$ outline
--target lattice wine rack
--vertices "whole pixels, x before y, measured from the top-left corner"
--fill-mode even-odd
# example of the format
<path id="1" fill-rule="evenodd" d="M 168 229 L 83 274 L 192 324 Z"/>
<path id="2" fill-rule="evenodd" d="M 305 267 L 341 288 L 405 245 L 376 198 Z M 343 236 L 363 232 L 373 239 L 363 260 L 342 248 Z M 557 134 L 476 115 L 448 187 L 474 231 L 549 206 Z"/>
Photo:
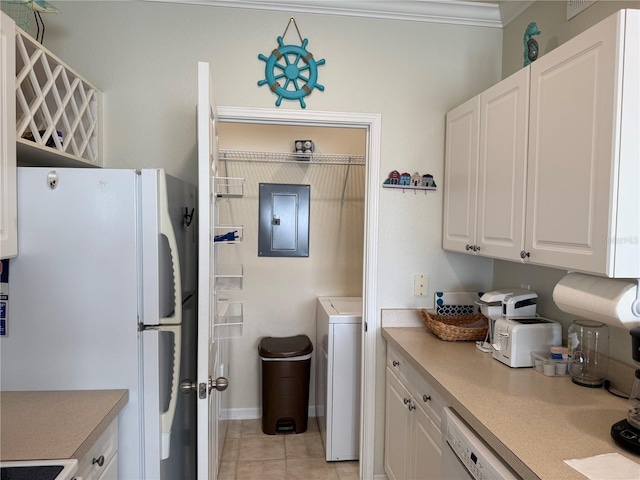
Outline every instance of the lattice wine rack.
<path id="1" fill-rule="evenodd" d="M 21 162 L 62 166 L 102 166 L 100 130 L 101 93 L 63 62 L 18 27 L 16 32 L 16 123 L 18 151 L 18 158 Z"/>

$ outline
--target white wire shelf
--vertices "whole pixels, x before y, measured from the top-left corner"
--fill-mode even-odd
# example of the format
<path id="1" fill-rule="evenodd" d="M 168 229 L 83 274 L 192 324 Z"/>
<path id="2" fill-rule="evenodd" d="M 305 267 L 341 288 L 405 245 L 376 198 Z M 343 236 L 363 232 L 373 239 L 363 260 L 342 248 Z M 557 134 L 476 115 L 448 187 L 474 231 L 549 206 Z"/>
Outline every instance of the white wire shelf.
<path id="1" fill-rule="evenodd" d="M 100 127 L 101 93 L 61 60 L 21 29 L 16 28 L 16 131 L 19 160 L 28 163 L 68 166 L 101 166 L 102 162 L 101 154 Z"/>
<path id="2" fill-rule="evenodd" d="M 237 338 L 242 336 L 243 330 L 243 304 L 238 302 L 218 301 L 216 308 L 216 318 L 213 326 L 214 332 L 214 338 L 218 339 L 229 338 Z"/>
<path id="3" fill-rule="evenodd" d="M 244 189 L 245 179 L 236 177 L 212 177 L 212 189 L 216 197 L 221 198 L 241 198 L 244 194 Z"/>
<path id="4" fill-rule="evenodd" d="M 215 290 L 218 291 L 242 290 L 243 286 L 243 264 L 217 264 L 215 268 Z"/>
<path id="5" fill-rule="evenodd" d="M 359 165 L 365 165 L 365 155 L 329 154 L 307 153 L 290 153 L 268 152 L 243 151 L 231 150 L 219 150 L 219 157 L 220 161 L 242 162 L 267 163 L 292 163 L 315 164 L 342 165 L 356 166 Z"/>

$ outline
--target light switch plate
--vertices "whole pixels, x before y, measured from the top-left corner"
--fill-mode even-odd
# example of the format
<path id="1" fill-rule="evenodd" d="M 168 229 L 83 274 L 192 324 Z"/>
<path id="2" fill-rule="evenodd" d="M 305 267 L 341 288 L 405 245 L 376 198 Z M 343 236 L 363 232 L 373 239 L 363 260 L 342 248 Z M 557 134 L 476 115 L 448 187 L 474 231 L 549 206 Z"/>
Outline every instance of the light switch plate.
<path id="1" fill-rule="evenodd" d="M 414 274 L 414 295 L 419 296 L 426 296 L 428 292 L 428 281 L 427 274 Z"/>

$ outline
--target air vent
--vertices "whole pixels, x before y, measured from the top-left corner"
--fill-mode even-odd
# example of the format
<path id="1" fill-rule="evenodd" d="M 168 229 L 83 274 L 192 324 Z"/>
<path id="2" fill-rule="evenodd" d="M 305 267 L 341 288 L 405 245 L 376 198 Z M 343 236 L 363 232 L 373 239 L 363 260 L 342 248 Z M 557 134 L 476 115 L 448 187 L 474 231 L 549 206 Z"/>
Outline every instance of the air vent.
<path id="1" fill-rule="evenodd" d="M 569 20 L 577 15 L 583 11 L 590 6 L 597 2 L 597 0 L 567 0 L 567 20 Z"/>

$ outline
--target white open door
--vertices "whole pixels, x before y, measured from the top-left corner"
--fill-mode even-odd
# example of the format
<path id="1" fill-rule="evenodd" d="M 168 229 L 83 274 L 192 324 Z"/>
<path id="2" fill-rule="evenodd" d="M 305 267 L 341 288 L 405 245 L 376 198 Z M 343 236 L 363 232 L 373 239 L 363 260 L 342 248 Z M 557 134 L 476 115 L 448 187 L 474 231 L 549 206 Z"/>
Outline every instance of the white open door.
<path id="1" fill-rule="evenodd" d="M 197 144 L 198 148 L 198 233 L 199 237 L 198 256 L 198 340 L 197 379 L 191 386 L 198 396 L 197 417 L 197 477 L 201 480 L 216 480 L 219 461 L 218 434 L 219 428 L 218 423 L 220 407 L 218 390 L 226 380 L 215 377 L 219 370 L 218 364 L 220 357 L 218 342 L 214 340 L 213 326 L 215 318 L 215 300 L 212 283 L 214 262 L 214 255 L 212 237 L 212 226 L 215 221 L 215 207 L 212 191 L 212 179 L 216 173 L 218 163 L 217 128 L 217 115 L 213 101 L 212 85 L 208 63 L 198 62 Z"/>

